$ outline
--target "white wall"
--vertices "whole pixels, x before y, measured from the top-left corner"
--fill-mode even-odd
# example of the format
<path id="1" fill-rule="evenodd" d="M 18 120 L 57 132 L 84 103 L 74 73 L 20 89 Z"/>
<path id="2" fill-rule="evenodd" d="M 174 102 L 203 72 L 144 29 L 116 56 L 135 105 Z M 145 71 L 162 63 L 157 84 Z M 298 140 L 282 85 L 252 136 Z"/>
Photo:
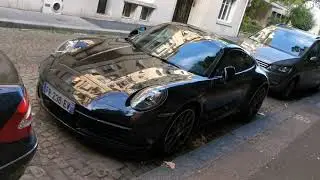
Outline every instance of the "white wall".
<path id="1" fill-rule="evenodd" d="M 222 35 L 237 36 L 244 14 L 246 8 L 249 0 L 236 0 L 233 8 L 230 14 L 230 21 L 226 22 L 218 20 L 218 17 L 223 0 L 210 0 L 212 1 L 204 0 L 196 0 L 196 5 L 192 8 L 188 23 L 208 30 L 216 33 Z"/>
<path id="2" fill-rule="evenodd" d="M 150 22 L 152 22 L 152 24 L 157 24 L 167 22 L 171 22 L 172 20 L 173 15 L 175 10 L 175 5 L 176 7 L 177 0 L 157 0 L 154 2 L 157 7 L 157 9 L 155 9 L 150 19 Z"/>
<path id="3" fill-rule="evenodd" d="M 212 8 L 208 8 L 211 6 L 211 2 L 207 0 L 195 0 L 194 5 L 191 10 L 190 13 L 188 21 L 188 23 L 194 25 L 199 26 L 201 27 L 205 18 L 208 13 L 211 13 L 208 11 L 212 11 Z M 214 6 L 213 8 L 215 8 Z"/>
<path id="4" fill-rule="evenodd" d="M 141 2 L 150 3 L 157 7 L 153 10 L 153 11 L 150 17 L 149 21 L 142 21 L 140 20 L 140 16 L 142 8 L 143 7 L 138 5 L 138 6 L 133 17 L 129 18 L 122 17 L 122 13 L 124 5 L 124 0 L 108 0 L 107 11 L 107 15 L 111 18 L 119 21 L 133 23 L 137 23 L 151 25 L 167 22 L 170 22 L 172 19 L 175 8 L 175 7 L 177 0 L 138 0 Z"/>
<path id="5" fill-rule="evenodd" d="M 42 0 L 0 0 L 0 6 L 5 7 L 20 9 L 28 10 L 33 11 L 41 11 L 42 7 Z"/>
<path id="6" fill-rule="evenodd" d="M 95 17 L 114 20 L 131 23 L 137 23 L 151 25 L 157 24 L 165 22 L 171 22 L 175 8 L 176 2 L 178 0 L 136 0 L 142 2 L 152 4 L 157 7 L 155 8 L 150 17 L 149 21 L 140 21 L 140 17 L 142 6 L 138 6 L 135 11 L 135 14 L 130 18 L 122 17 L 122 13 L 124 5 L 124 0 L 108 0 L 107 2 L 106 13 L 103 15 L 96 13 L 98 5 L 99 0 L 64 0 L 64 8 L 62 13 L 68 15 L 72 15 L 86 17 Z"/>
<path id="7" fill-rule="evenodd" d="M 64 0 L 63 3 L 63 9 L 62 14 L 78 16 L 84 17 L 93 16 L 95 15 L 97 10 L 98 4 L 98 0 Z"/>

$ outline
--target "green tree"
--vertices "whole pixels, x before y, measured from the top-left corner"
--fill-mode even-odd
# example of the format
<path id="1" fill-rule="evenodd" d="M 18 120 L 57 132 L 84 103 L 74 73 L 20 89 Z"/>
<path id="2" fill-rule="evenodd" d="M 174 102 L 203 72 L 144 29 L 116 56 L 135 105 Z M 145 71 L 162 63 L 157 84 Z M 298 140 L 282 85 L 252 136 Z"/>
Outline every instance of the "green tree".
<path id="1" fill-rule="evenodd" d="M 315 24 L 314 19 L 312 14 L 308 9 L 303 6 L 299 6 L 294 8 L 293 8 L 290 13 L 290 18 L 292 26 L 297 28 L 300 29 L 307 31 L 311 29 L 314 25 Z"/>

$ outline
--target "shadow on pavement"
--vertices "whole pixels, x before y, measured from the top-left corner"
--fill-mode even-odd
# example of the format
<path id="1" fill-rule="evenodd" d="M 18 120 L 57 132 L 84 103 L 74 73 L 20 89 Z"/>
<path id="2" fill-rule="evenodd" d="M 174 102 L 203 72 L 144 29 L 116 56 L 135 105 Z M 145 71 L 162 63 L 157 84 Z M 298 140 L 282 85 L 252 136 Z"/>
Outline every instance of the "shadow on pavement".
<path id="1" fill-rule="evenodd" d="M 290 98 L 286 99 L 282 98 L 279 94 L 279 93 L 272 92 L 270 91 L 268 95 L 268 96 L 279 100 L 288 101 L 297 101 L 302 99 L 313 95 L 319 92 L 319 89 L 317 88 L 312 88 L 310 89 L 298 91 L 293 92 Z"/>

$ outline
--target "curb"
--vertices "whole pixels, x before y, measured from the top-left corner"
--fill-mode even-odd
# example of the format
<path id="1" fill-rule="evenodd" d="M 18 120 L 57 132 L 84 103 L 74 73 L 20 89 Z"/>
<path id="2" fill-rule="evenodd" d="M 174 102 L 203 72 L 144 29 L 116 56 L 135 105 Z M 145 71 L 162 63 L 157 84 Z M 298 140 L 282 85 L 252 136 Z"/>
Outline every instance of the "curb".
<path id="1" fill-rule="evenodd" d="M 122 36 L 126 35 L 130 33 L 130 31 L 116 30 L 112 29 L 94 28 L 85 28 L 77 26 L 63 26 L 56 24 L 36 23 L 38 24 L 31 23 L 27 21 L 16 21 L 18 20 L 12 21 L 8 21 L 5 19 L 0 19 L 0 27 L 12 28 L 27 29 L 38 29 L 42 30 L 59 31 L 66 31 L 76 33 L 96 34 L 114 35 L 118 36 Z"/>

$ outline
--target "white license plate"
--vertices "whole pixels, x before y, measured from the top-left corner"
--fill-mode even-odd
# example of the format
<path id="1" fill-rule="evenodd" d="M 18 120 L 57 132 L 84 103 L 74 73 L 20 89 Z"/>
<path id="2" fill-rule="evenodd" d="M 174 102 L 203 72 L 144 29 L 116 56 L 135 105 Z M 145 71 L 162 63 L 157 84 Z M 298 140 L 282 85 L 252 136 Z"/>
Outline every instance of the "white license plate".
<path id="1" fill-rule="evenodd" d="M 74 112 L 75 107 L 75 103 L 70 100 L 66 97 L 60 93 L 49 84 L 45 82 L 42 89 L 44 94 L 48 97 L 54 102 L 62 108 L 71 114 L 75 113 Z"/>

